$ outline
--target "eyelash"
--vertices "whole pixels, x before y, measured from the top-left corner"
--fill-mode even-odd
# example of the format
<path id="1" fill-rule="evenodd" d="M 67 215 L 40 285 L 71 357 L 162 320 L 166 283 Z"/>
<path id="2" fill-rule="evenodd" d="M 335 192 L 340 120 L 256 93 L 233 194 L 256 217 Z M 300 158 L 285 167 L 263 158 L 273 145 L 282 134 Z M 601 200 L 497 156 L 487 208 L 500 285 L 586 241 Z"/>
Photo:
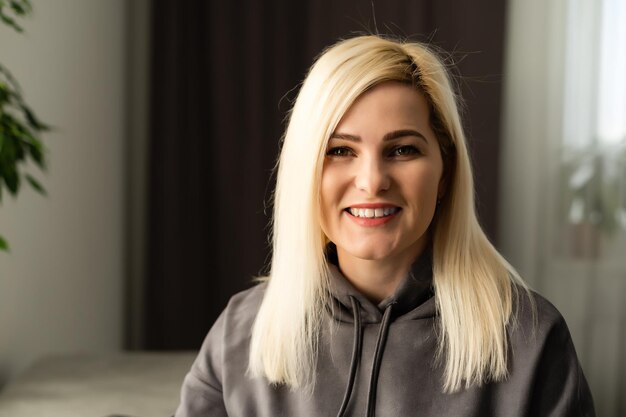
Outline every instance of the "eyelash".
<path id="1" fill-rule="evenodd" d="M 409 145 L 402 145 L 396 147 L 392 149 L 392 154 L 396 154 L 398 156 L 404 156 L 420 154 L 420 152 L 415 146 Z M 410 153 L 398 154 L 396 153 L 401 150 L 408 150 L 409 152 Z"/>
<path id="2" fill-rule="evenodd" d="M 402 146 L 397 146 L 391 149 L 389 156 L 393 157 L 397 156 L 399 157 L 415 155 L 422 154 L 415 146 L 409 145 L 400 145 Z M 336 157 L 340 158 L 355 155 L 352 149 L 348 147 L 344 146 L 337 146 L 329 149 L 326 153 L 327 156 Z M 408 151 L 408 153 L 398 153 L 398 151 L 404 152 Z"/>
<path id="3" fill-rule="evenodd" d="M 340 155 L 339 152 L 345 152 L 353 155 L 353 151 L 349 148 L 344 146 L 337 146 L 339 147 L 335 147 L 329 148 L 326 154 L 327 156 L 336 157 L 343 157 L 350 156 L 346 154 Z"/>

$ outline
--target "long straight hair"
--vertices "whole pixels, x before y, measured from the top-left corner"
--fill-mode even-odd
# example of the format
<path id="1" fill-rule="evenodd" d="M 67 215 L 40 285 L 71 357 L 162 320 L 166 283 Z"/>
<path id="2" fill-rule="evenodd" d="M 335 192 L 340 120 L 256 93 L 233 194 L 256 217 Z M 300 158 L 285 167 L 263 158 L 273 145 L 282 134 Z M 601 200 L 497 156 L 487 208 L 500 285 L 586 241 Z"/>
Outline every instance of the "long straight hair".
<path id="1" fill-rule="evenodd" d="M 314 385 L 318 343 L 325 310 L 330 300 L 329 285 L 329 268 L 325 254 L 327 239 L 320 227 L 320 183 L 327 142 L 343 115 L 360 95 L 382 82 L 395 81 L 409 84 L 426 97 L 430 107 L 430 121 L 442 152 L 447 189 L 433 225 L 433 282 L 438 312 L 437 321 L 439 332 L 437 357 L 444 366 L 443 390 L 451 393 L 462 388 L 505 379 L 507 375 L 507 325 L 512 321 L 517 286 L 527 290 L 525 283 L 488 240 L 477 221 L 471 167 L 458 109 L 458 99 L 443 61 L 424 44 L 397 41 L 371 35 L 341 41 L 323 52 L 309 71 L 291 112 L 278 163 L 274 203 L 272 237 L 273 253 L 265 294 L 253 327 L 249 361 L 250 375 L 265 378 L 271 383 L 288 385 L 292 388 L 310 388 Z"/>

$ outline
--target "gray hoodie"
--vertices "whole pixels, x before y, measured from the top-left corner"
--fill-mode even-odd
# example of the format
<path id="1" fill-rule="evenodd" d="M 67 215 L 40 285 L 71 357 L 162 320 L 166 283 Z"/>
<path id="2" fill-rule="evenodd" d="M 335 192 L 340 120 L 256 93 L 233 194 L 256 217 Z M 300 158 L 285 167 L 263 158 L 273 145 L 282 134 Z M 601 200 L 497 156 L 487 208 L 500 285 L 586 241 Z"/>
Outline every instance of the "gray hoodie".
<path id="1" fill-rule="evenodd" d="M 246 375 L 252 325 L 264 294 L 265 284 L 258 285 L 233 297 L 206 337 L 198 356 L 184 380 L 176 417 L 286 417 L 377 416 L 393 417 L 416 416 L 458 417 L 519 416 L 595 416 L 591 394 L 579 363 L 566 323 L 556 308 L 539 295 L 534 294 L 538 321 L 534 332 L 529 299 L 520 291 L 517 327 L 509 329 L 510 344 L 509 363 L 510 375 L 506 381 L 465 389 L 453 394 L 442 393 L 442 365 L 435 360 L 437 344 L 436 320 L 437 314 L 432 288 L 432 257 L 426 252 L 415 264 L 394 295 L 375 305 L 353 287 L 336 266 L 332 266 L 332 291 L 335 305 L 327 311 L 329 326 L 325 326 L 321 334 L 316 373 L 316 384 L 312 394 L 268 384 L 263 378 L 253 379 Z"/>

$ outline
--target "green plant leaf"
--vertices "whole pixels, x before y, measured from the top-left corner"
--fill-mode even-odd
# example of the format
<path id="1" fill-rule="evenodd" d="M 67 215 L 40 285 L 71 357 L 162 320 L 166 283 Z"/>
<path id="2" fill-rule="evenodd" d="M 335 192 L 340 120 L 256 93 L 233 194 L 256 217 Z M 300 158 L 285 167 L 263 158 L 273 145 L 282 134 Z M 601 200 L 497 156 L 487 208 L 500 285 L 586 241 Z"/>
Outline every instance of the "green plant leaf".
<path id="1" fill-rule="evenodd" d="M 6 24 L 11 27 L 12 27 L 18 32 L 22 33 L 23 29 L 16 23 L 14 19 L 4 14 L 0 11 L 0 20 L 1 20 Z"/>
<path id="2" fill-rule="evenodd" d="M 14 12 L 18 15 L 24 15 L 26 12 L 26 10 L 17 2 L 12 1 L 10 5 Z"/>
<path id="3" fill-rule="evenodd" d="M 10 101 L 11 95 L 8 87 L 6 83 L 0 82 L 0 105 L 7 103 Z"/>
<path id="4" fill-rule="evenodd" d="M 10 0 L 8 6 L 11 10 L 15 17 L 24 17 L 32 12 L 32 6 L 30 0 Z M 0 1 L 0 19 L 9 26 L 13 28 L 19 32 L 23 32 L 22 26 L 18 25 L 15 18 L 10 16 L 6 13 L 7 9 L 6 1 Z"/>
<path id="5" fill-rule="evenodd" d="M 27 148 L 31 157 L 38 167 L 43 170 L 46 170 L 47 167 L 43 151 L 43 146 L 40 141 L 36 140 L 27 144 Z"/>
<path id="6" fill-rule="evenodd" d="M 15 197 L 18 192 L 20 187 L 20 178 L 16 170 L 15 171 L 15 166 L 9 166 L 4 172 L 4 181 L 11 194 Z"/>
<path id="7" fill-rule="evenodd" d="M 32 128 L 38 131 L 43 131 L 51 129 L 39 120 L 29 107 L 23 104 L 21 107 L 25 115 L 27 121 Z"/>
<path id="8" fill-rule="evenodd" d="M 16 142 L 16 148 L 15 146 L 16 152 L 16 158 L 18 161 L 22 161 L 25 159 L 26 153 L 25 153 L 23 144 L 19 141 L 19 137 L 13 137 Z"/>
<path id="9" fill-rule="evenodd" d="M 26 179 L 34 189 L 42 195 L 46 196 L 47 194 L 46 190 L 43 187 L 38 181 L 29 174 L 26 174 L 25 177 Z"/>
<path id="10" fill-rule="evenodd" d="M 11 0 L 10 5 L 11 9 L 15 12 L 15 14 L 20 16 L 24 16 L 32 12 L 32 6 L 29 0 Z"/>
<path id="11" fill-rule="evenodd" d="M 18 167 L 29 155 L 40 168 L 45 168 L 45 154 L 43 145 L 38 137 L 38 133 L 50 128 L 41 122 L 23 100 L 20 87 L 16 80 L 8 70 L 0 64 L 0 203 L 2 200 L 3 190 L 5 186 L 14 197 L 18 193 L 21 181 L 21 175 Z M 31 0 L 0 0 L 0 23 L 4 23 L 18 32 L 23 32 L 23 28 L 18 21 L 32 12 Z M 46 191 L 38 181 L 30 175 L 23 175 L 29 184 L 39 193 L 46 195 Z M 9 251 L 8 242 L 0 235 L 0 251 Z"/>
<path id="12" fill-rule="evenodd" d="M 9 250 L 9 246 L 7 241 L 1 236 L 0 237 L 0 250 L 8 252 Z"/>

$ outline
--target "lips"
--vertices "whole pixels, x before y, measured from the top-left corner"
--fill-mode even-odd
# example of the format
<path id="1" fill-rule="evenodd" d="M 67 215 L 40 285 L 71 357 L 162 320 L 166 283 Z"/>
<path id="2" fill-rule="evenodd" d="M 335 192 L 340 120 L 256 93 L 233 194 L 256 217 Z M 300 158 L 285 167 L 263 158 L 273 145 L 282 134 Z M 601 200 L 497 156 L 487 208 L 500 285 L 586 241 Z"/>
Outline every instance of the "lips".
<path id="1" fill-rule="evenodd" d="M 380 218 L 388 216 L 394 214 L 400 210 L 398 207 L 388 207 L 380 208 L 382 207 L 374 208 L 361 208 L 349 207 L 347 210 L 350 214 L 356 217 L 363 218 Z"/>
<path id="2" fill-rule="evenodd" d="M 366 227 L 373 227 L 385 224 L 395 218 L 402 209 L 399 207 L 387 204 L 358 204 L 349 207 L 344 210 L 348 218 L 349 218 L 357 224 Z"/>

